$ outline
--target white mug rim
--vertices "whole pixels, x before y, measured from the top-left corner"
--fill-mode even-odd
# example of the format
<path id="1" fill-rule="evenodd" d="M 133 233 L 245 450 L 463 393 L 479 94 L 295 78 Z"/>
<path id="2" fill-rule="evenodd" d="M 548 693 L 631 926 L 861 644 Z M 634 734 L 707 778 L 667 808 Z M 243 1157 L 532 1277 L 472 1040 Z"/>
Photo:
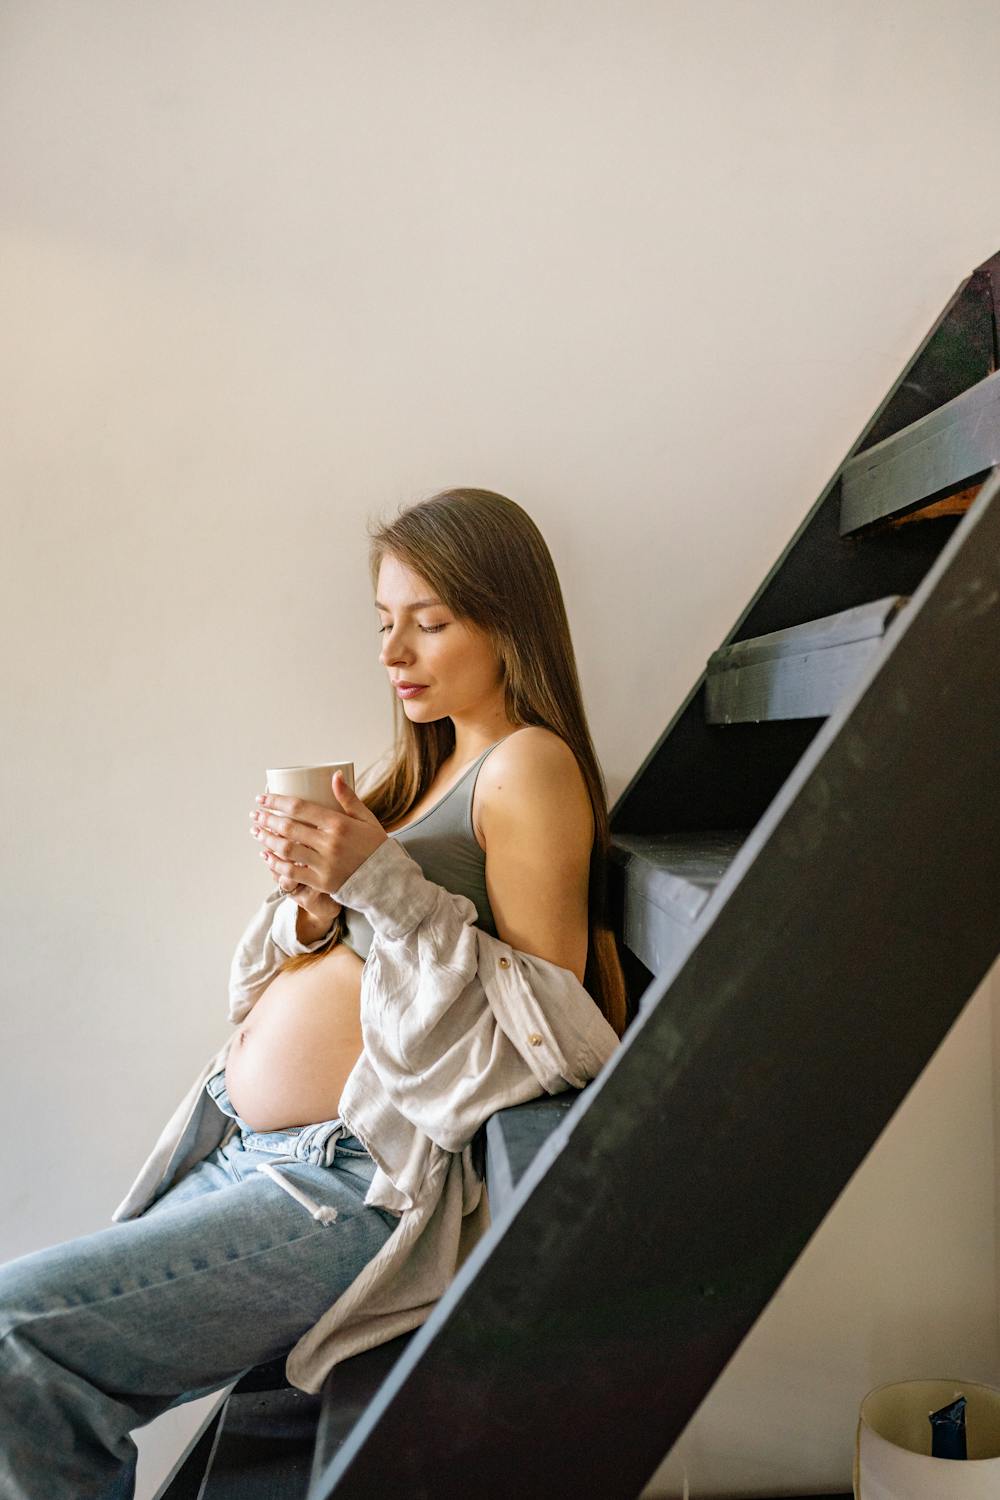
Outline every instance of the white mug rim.
<path id="1" fill-rule="evenodd" d="M 345 766 L 354 765 L 352 760 L 339 760 L 332 762 L 310 763 L 265 768 L 267 774 L 301 770 L 322 770 L 339 768 Z"/>

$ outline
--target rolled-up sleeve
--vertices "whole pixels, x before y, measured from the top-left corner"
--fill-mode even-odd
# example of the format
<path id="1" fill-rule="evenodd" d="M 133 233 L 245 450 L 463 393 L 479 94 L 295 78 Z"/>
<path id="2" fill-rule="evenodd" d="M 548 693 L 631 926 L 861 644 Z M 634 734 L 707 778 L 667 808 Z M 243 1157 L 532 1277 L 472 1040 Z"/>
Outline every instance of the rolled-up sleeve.
<path id="1" fill-rule="evenodd" d="M 482 1122 L 498 1109 L 588 1082 L 618 1044 L 618 1038 L 576 976 L 568 970 L 516 950 L 475 926 L 478 913 L 472 900 L 429 881 L 407 851 L 391 838 L 379 846 L 334 895 L 335 899 L 364 913 L 375 933 L 362 981 L 362 1031 L 366 1054 L 385 1091 L 403 1116 L 446 1150 L 462 1150 Z"/>
<path id="2" fill-rule="evenodd" d="M 335 933 L 336 918 L 326 934 L 308 945 L 300 941 L 296 932 L 300 906 L 288 896 L 278 902 L 273 918 L 270 931 L 273 942 L 285 957 L 296 956 L 321 950 L 330 943 Z"/>
<path id="3" fill-rule="evenodd" d="M 295 935 L 298 906 L 275 887 L 265 897 L 239 940 L 231 961 L 228 986 L 229 1019 L 235 1023 L 242 1021 L 288 957 L 321 949 L 332 940 L 334 929 L 311 945 L 302 944 Z"/>

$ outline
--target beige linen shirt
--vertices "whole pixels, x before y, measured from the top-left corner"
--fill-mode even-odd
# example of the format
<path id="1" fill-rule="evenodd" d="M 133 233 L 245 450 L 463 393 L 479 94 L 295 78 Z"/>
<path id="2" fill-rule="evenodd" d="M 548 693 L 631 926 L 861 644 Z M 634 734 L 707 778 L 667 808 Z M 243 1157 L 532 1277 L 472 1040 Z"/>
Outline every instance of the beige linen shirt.
<path id="1" fill-rule="evenodd" d="M 361 979 L 361 1023 L 364 1048 L 342 1091 L 340 1116 L 345 1131 L 360 1138 L 377 1165 L 364 1202 L 400 1214 L 400 1222 L 381 1249 L 288 1354 L 288 1381 L 303 1391 L 318 1392 L 333 1364 L 421 1325 L 491 1221 L 486 1188 L 473 1163 L 471 1142 L 479 1127 L 496 1111 L 539 1096 L 585 1086 L 619 1046 L 617 1035 L 573 972 L 508 945 L 478 928 L 474 902 L 426 879 L 416 861 L 391 837 L 382 842 L 333 895 L 338 902 L 367 916 L 374 934 Z M 112 1215 L 114 1222 L 136 1217 L 236 1128 L 205 1090 L 206 1080 L 224 1065 L 235 1031 L 205 1065 L 175 1110 L 125 1198 Z M 327 940 L 306 947 L 294 937 L 298 907 L 275 889 L 266 897 L 237 946 L 230 973 L 229 1020 L 236 1025 L 244 1019 L 288 955 L 321 948 Z M 271 1175 L 308 1206 L 273 1167 Z"/>

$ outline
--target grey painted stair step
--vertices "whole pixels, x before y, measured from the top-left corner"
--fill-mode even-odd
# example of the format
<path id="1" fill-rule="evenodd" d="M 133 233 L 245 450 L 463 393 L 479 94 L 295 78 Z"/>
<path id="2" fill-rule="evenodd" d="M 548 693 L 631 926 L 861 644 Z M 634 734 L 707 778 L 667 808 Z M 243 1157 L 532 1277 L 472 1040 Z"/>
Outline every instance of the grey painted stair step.
<path id="1" fill-rule="evenodd" d="M 746 829 L 726 829 L 656 835 L 615 834 L 608 853 L 622 871 L 625 886 L 623 936 L 625 944 L 655 976 L 679 962 L 690 948 L 693 926 L 750 832 Z"/>
<path id="2" fill-rule="evenodd" d="M 553 1133 L 565 1119 L 569 1110 L 583 1091 L 571 1089 L 562 1093 L 531 1100 L 497 1112 L 489 1119 L 486 1129 L 486 1175 L 491 1218 L 495 1220 L 510 1201 L 517 1183 Z"/>
<path id="3" fill-rule="evenodd" d="M 708 659 L 705 694 L 705 721 L 714 725 L 829 716 L 867 669 L 871 658 L 881 649 L 886 632 L 908 600 L 906 596 L 890 595 L 846 610 L 720 648 Z"/>
<path id="4" fill-rule="evenodd" d="M 870 522 L 894 516 L 949 489 L 957 488 L 992 468 L 1000 459 L 1000 371 L 987 377 L 918 420 L 846 461 L 842 471 L 840 531 L 843 536 Z"/>

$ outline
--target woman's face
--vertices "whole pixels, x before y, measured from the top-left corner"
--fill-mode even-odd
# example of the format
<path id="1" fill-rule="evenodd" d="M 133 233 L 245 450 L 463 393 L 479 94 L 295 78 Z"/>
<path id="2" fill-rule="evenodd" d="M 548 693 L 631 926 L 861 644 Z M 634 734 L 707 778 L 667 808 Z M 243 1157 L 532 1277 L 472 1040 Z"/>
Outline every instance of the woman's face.
<path id="1" fill-rule="evenodd" d="M 379 569 L 376 600 L 381 638 L 380 660 L 393 684 L 407 682 L 422 685 L 423 690 L 409 697 L 399 695 L 407 717 L 416 722 L 431 722 L 448 715 L 473 724 L 481 719 L 490 723 L 503 703 L 503 688 L 499 667 L 489 637 L 477 625 L 459 618 L 439 600 L 428 583 L 391 555 L 385 555 Z"/>

